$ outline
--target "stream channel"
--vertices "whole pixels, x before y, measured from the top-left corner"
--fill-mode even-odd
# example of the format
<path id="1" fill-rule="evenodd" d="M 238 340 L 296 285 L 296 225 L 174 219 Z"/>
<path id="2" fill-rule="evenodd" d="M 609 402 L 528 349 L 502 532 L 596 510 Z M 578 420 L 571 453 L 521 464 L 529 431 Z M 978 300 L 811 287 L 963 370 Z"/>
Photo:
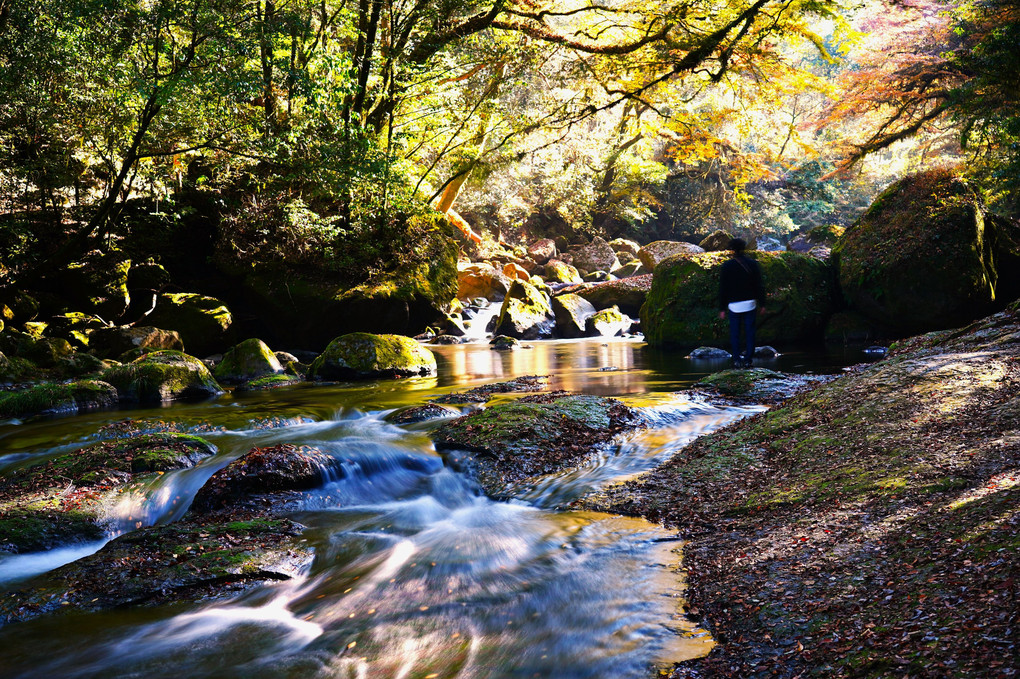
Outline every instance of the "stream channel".
<path id="1" fill-rule="evenodd" d="M 760 407 L 715 407 L 677 393 L 723 365 L 692 362 L 675 353 L 653 351 L 635 339 L 544 341 L 513 352 L 493 352 L 486 343 L 432 347 L 439 364 L 438 377 L 405 380 L 300 386 L 151 409 L 108 411 L 58 419 L 0 423 L 0 468 L 61 453 L 102 440 L 102 426 L 125 419 L 170 421 L 189 426 L 213 425 L 210 433 L 200 432 L 219 452 L 199 466 L 159 476 L 143 510 L 138 499 L 110 508 L 110 525 L 118 531 L 180 519 L 195 493 L 214 472 L 253 447 L 287 443 L 312 446 L 345 459 L 343 478 L 306 494 L 303 507 L 294 514 L 316 554 L 310 570 L 300 578 L 265 585 L 228 600 L 93 613 L 73 613 L 0 627 L 0 678 L 140 677 L 144 679 L 386 677 L 410 679 L 488 677 L 616 678 L 652 676 L 653 667 L 703 655 L 712 647 L 711 637 L 681 615 L 683 579 L 676 533 L 638 519 L 569 510 L 568 503 L 607 483 L 652 468 L 694 438 L 758 411 Z M 384 418 L 396 408 L 425 403 L 430 397 L 525 375 L 548 375 L 550 388 L 617 397 L 640 412 L 648 427 L 627 433 L 597 452 L 585 466 L 541 479 L 506 502 L 488 499 L 468 477 L 446 465 L 428 438 L 437 421 L 399 427 Z M 0 595 L 39 574 L 101 549 L 103 542 L 42 553 L 0 557 Z M 767 366 L 792 372 L 837 371 L 847 358 L 786 355 Z"/>

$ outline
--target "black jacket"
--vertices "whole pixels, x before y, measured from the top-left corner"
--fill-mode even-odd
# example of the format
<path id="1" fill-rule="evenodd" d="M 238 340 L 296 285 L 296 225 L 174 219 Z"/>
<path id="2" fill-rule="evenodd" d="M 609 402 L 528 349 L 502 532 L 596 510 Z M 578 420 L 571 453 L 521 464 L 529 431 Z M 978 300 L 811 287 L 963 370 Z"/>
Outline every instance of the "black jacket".
<path id="1" fill-rule="evenodd" d="M 728 259 L 721 267 L 719 297 L 719 310 L 726 310 L 729 303 L 755 299 L 759 307 L 764 306 L 765 294 L 761 270 L 758 262 L 742 255 Z"/>

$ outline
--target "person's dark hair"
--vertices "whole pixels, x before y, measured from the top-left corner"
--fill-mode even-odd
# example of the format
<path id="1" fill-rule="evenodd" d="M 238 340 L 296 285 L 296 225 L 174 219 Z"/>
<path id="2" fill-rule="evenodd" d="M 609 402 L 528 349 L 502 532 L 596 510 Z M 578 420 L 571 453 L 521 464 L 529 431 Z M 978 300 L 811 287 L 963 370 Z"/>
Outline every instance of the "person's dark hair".
<path id="1" fill-rule="evenodd" d="M 734 238 L 729 241 L 728 245 L 728 249 L 733 251 L 735 254 L 739 254 L 745 251 L 746 247 L 746 243 L 743 239 L 739 238 Z"/>

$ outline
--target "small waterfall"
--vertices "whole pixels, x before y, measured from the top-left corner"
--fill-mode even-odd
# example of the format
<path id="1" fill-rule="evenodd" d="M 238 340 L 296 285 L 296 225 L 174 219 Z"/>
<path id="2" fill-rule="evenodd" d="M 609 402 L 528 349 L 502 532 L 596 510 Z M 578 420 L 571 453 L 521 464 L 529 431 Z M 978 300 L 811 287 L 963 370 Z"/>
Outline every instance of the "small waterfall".
<path id="1" fill-rule="evenodd" d="M 496 302 L 484 307 L 470 307 L 474 315 L 465 321 L 465 328 L 466 332 L 462 340 L 464 342 L 480 342 L 491 338 L 492 334 L 487 329 L 492 320 L 499 314 L 501 307 L 501 303 Z"/>

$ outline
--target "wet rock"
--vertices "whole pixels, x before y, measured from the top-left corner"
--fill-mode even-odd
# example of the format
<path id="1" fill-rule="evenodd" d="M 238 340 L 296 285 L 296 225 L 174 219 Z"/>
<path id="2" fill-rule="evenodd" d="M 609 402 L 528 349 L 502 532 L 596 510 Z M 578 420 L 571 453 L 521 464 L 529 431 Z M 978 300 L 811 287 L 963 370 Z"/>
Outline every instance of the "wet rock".
<path id="1" fill-rule="evenodd" d="M 459 344 L 462 342 L 461 338 L 453 335 L 446 334 L 444 335 L 440 335 L 432 338 L 431 343 L 439 345 L 450 345 Z"/>
<path id="2" fill-rule="evenodd" d="M 728 322 L 718 318 L 719 267 L 730 257 L 724 253 L 707 253 L 666 259 L 657 268 L 646 302 L 641 311 L 642 328 L 649 343 L 654 346 L 695 347 L 707 344 L 728 345 Z M 758 251 L 749 254 L 759 262 L 763 272 L 767 296 L 765 311 L 757 316 L 757 338 L 764 343 L 775 344 L 818 341 L 822 336 L 826 323 L 836 304 L 836 292 L 831 269 L 826 262 L 794 253 L 765 253 Z"/>
<path id="3" fill-rule="evenodd" d="M 767 345 L 754 347 L 753 357 L 766 359 L 775 358 L 781 355 L 774 347 Z"/>
<path id="4" fill-rule="evenodd" d="M 554 260 L 549 261 L 545 266 L 545 281 L 552 283 L 581 283 L 582 279 L 576 268 L 560 260 Z"/>
<path id="5" fill-rule="evenodd" d="M 586 335 L 591 336 L 612 337 L 624 334 L 630 329 L 632 322 L 630 318 L 620 312 L 619 308 L 614 306 L 597 312 L 586 320 Z"/>
<path id="6" fill-rule="evenodd" d="M 250 381 L 263 376 L 284 373 L 284 368 L 267 344 L 257 338 L 251 338 L 240 343 L 231 348 L 224 354 L 223 358 L 216 366 L 213 373 L 217 380 L 226 384 L 238 384 Z"/>
<path id="7" fill-rule="evenodd" d="M 185 521 L 143 529 L 118 537 L 98 552 L 34 579 L 0 599 L 0 620 L 9 623 L 25 621 L 44 615 L 196 601 L 238 592 L 266 581 L 289 579 L 307 571 L 313 556 L 301 537 L 301 526 L 285 518 L 269 519 L 249 516 L 208 522 Z"/>
<path id="8" fill-rule="evenodd" d="M 102 373 L 102 379 L 116 387 L 120 400 L 131 402 L 156 403 L 177 400 L 206 398 L 220 394 L 222 390 L 205 364 L 198 359 L 182 352 L 170 350 L 163 350 L 144 355 L 128 364 L 108 369 Z"/>
<path id="9" fill-rule="evenodd" d="M 494 394 L 532 392 L 540 392 L 548 388 L 547 382 L 548 376 L 522 376 L 510 381 L 488 384 L 473 388 L 465 392 L 447 394 L 431 399 L 435 403 L 472 404 L 488 402 Z"/>
<path id="10" fill-rule="evenodd" d="M 698 347 L 689 354 L 686 358 L 697 360 L 721 360 L 731 358 L 731 354 L 727 351 L 714 347 Z"/>
<path id="11" fill-rule="evenodd" d="M 35 415 L 75 414 L 79 412 L 112 408 L 118 404 L 118 391 L 111 385 L 102 381 L 84 380 L 70 383 L 46 383 L 33 385 L 23 390 L 0 392 L 0 418 L 22 418 Z"/>
<path id="12" fill-rule="evenodd" d="M 609 241 L 609 245 L 618 253 L 621 252 L 626 252 L 632 255 L 636 256 L 639 251 L 641 246 L 635 241 L 622 238 L 617 238 Z"/>
<path id="13" fill-rule="evenodd" d="M 698 245 L 706 252 L 721 251 L 728 250 L 729 242 L 734 238 L 731 234 L 723 230 L 716 230 L 704 238 Z"/>
<path id="14" fill-rule="evenodd" d="M 436 373 L 436 362 L 433 353 L 413 339 L 397 335 L 375 335 L 367 333 L 351 333 L 334 339 L 320 356 L 313 362 L 309 371 L 309 378 L 322 380 L 383 377 L 396 378 L 430 375 Z"/>
<path id="15" fill-rule="evenodd" d="M 506 294 L 511 282 L 504 274 L 488 264 L 482 263 L 458 265 L 458 285 L 457 298 L 461 299 L 476 298 L 482 298 L 488 301 L 501 301 Z"/>
<path id="16" fill-rule="evenodd" d="M 552 307 L 556 320 L 556 332 L 558 336 L 566 338 L 576 338 L 584 335 L 588 319 L 596 313 L 595 307 L 585 299 L 575 294 L 564 294 L 552 298 Z"/>
<path id="17" fill-rule="evenodd" d="M 225 304 L 218 299 L 194 293 L 167 293 L 159 296 L 155 309 L 146 319 L 146 323 L 156 327 L 177 331 L 181 338 L 187 351 L 195 355 L 207 355 L 220 351 L 229 344 L 229 332 L 233 322 L 233 316 Z"/>
<path id="18" fill-rule="evenodd" d="M 503 335 L 501 335 L 493 338 L 493 339 L 490 343 L 492 350 L 501 351 L 510 351 L 518 349 L 520 346 L 520 342 L 515 338 Z"/>
<path id="19" fill-rule="evenodd" d="M 638 256 L 646 270 L 653 273 L 658 264 L 667 258 L 678 255 L 692 255 L 705 252 L 702 248 L 691 243 L 672 241 L 656 241 L 646 245 L 639 250 Z"/>
<path id="20" fill-rule="evenodd" d="M 573 265 L 582 273 L 587 273 L 599 271 L 611 272 L 620 266 L 615 251 L 604 239 L 596 236 L 589 245 L 576 247 L 572 252 L 573 256 Z"/>
<path id="21" fill-rule="evenodd" d="M 179 434 L 156 434 L 94 445 L 49 459 L 41 464 L 7 471 L 0 480 L 0 551 L 19 553 L 48 549 L 64 544 L 98 539 L 107 532 L 105 507 L 116 502 L 129 484 L 139 483 L 160 473 L 192 466 L 215 452 L 215 447 L 199 437 Z"/>
<path id="22" fill-rule="evenodd" d="M 385 419 L 389 422 L 400 425 L 413 424 L 431 420 L 453 417 L 461 414 L 457 411 L 434 403 L 431 403 L 422 405 L 403 408 L 387 415 Z"/>
<path id="23" fill-rule="evenodd" d="M 556 256 L 557 250 L 556 245 L 554 240 L 548 238 L 544 238 L 536 241 L 528 246 L 528 256 L 537 263 L 544 265 L 551 259 Z"/>
<path id="24" fill-rule="evenodd" d="M 931 170 L 899 180 L 879 196 L 861 219 L 845 231 L 835 249 L 840 286 L 853 308 L 875 322 L 902 335 L 958 327 L 984 315 L 1020 294 L 1020 227 L 991 215 L 977 192 L 967 181 L 947 170 Z"/>
<path id="25" fill-rule="evenodd" d="M 579 463 L 592 453 L 596 446 L 609 440 L 621 431 L 637 426 L 637 418 L 633 411 L 618 401 L 602 397 L 555 392 L 522 398 L 516 401 L 500 403 L 458 419 L 442 426 L 433 434 L 437 449 L 474 452 L 468 465 L 474 468 L 482 485 L 489 494 L 498 495 L 507 489 L 507 485 L 527 478 L 562 470 Z"/>
<path id="26" fill-rule="evenodd" d="M 53 368 L 63 359 L 70 357 L 75 353 L 73 347 L 67 340 L 60 338 L 38 337 L 12 329 L 6 329 L 0 336 L 0 349 L 9 357 L 21 358 L 32 362 L 41 368 Z"/>
<path id="27" fill-rule="evenodd" d="M 749 368 L 724 371 L 710 375 L 697 383 L 696 387 L 709 390 L 726 398 L 726 402 L 743 403 L 778 403 L 784 401 L 799 392 L 823 382 L 832 380 L 835 376 L 797 375 L 784 373 L 762 368 Z"/>
<path id="28" fill-rule="evenodd" d="M 116 358 L 132 350 L 143 350 L 154 351 L 168 349 L 183 351 L 184 345 L 178 332 L 149 326 L 132 327 L 128 326 L 97 329 L 93 331 L 89 337 L 89 351 L 94 355 L 100 358 Z"/>
<path id="29" fill-rule="evenodd" d="M 518 280 L 513 282 L 507 294 L 496 322 L 495 333 L 521 339 L 534 339 L 551 336 L 554 323 L 554 315 L 545 296 L 535 287 L 527 283 Z"/>
<path id="30" fill-rule="evenodd" d="M 876 357 L 880 357 L 885 356 L 888 352 L 888 348 L 882 346 L 872 345 L 874 346 L 869 346 L 862 350 L 863 353 L 869 356 Z"/>
<path id="31" fill-rule="evenodd" d="M 289 491 L 309 490 L 316 488 L 343 473 L 340 460 L 310 447 L 282 444 L 263 448 L 254 448 L 213 475 L 195 496 L 190 511 L 194 513 L 203 513 L 239 505 L 252 496 Z"/>

